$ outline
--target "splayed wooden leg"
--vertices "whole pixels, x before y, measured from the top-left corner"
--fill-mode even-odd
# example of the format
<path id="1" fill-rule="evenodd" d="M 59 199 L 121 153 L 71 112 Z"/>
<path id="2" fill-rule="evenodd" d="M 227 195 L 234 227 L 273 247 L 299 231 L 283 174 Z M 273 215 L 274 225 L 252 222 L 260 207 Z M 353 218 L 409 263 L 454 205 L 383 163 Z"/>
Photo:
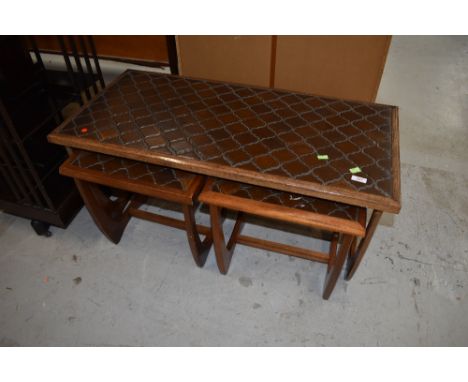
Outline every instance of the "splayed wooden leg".
<path id="1" fill-rule="evenodd" d="M 235 246 L 237 242 L 237 239 L 243 227 L 244 223 L 243 217 L 241 213 L 238 214 L 236 222 L 229 240 L 226 246 L 222 225 L 221 208 L 210 204 L 210 212 L 213 237 L 216 259 L 219 271 L 223 274 L 227 274 Z"/>
<path id="2" fill-rule="evenodd" d="M 106 237 L 114 243 L 117 244 L 120 240 L 127 224 L 131 216 L 126 211 L 126 207 L 129 201 L 128 193 L 126 197 L 122 196 L 114 201 L 110 200 L 103 192 L 98 185 L 77 179 L 74 180 L 87 208 L 96 225 Z"/>
<path id="3" fill-rule="evenodd" d="M 205 264 L 207 256 L 213 242 L 212 233 L 211 231 L 206 234 L 205 239 L 201 241 L 197 228 L 194 213 L 194 207 L 192 206 L 184 205 L 183 208 L 185 228 L 187 233 L 187 236 L 190 247 L 195 262 L 200 268 Z"/>
<path id="4" fill-rule="evenodd" d="M 351 280 L 364 256 L 374 234 L 380 219 L 382 215 L 382 211 L 374 210 L 372 214 L 369 222 L 366 228 L 366 235 L 359 243 L 357 250 L 351 252 L 347 265 L 346 280 Z"/>
<path id="5" fill-rule="evenodd" d="M 328 264 L 327 274 L 325 280 L 323 295 L 323 299 L 328 299 L 333 291 L 346 259 L 351 243 L 354 237 L 350 235 L 343 235 L 343 239 L 341 245 L 339 246 L 338 253 L 334 256 L 330 255 L 330 260 Z"/>

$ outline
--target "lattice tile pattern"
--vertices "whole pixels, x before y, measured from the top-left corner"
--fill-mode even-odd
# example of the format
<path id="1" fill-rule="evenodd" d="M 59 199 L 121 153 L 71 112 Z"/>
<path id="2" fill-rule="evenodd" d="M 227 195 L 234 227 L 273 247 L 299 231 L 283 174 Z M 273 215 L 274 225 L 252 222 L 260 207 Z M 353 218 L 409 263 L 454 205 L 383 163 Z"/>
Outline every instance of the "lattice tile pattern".
<path id="1" fill-rule="evenodd" d="M 196 175 L 191 173 L 164 167 L 144 163 L 125 159 L 97 153 L 83 151 L 72 161 L 72 165 L 82 168 L 97 171 L 107 175 L 111 175 L 117 179 L 128 180 L 137 180 L 143 184 L 161 186 L 173 188 L 179 190 L 186 191 Z"/>
<path id="2" fill-rule="evenodd" d="M 352 220 L 358 220 L 358 213 L 360 208 L 340 203 L 328 201 L 321 199 L 292 194 L 271 189 L 241 183 L 222 180 L 216 180 L 212 185 L 211 189 L 216 192 L 267 203 L 279 205 L 290 208 L 297 209 L 319 213 L 325 215 Z"/>
<path id="3" fill-rule="evenodd" d="M 91 105 L 63 127 L 61 133 L 84 138 L 178 156 L 183 156 L 233 167 L 366 192 L 386 197 L 392 197 L 391 118 L 394 106 L 359 103 L 288 92 L 197 80 L 168 75 L 129 71 L 112 86 L 108 87 Z M 364 171 L 359 175 L 368 179 L 367 185 L 352 181 L 349 169 L 358 166 Z M 319 161 L 316 154 L 328 154 L 329 160 Z"/>

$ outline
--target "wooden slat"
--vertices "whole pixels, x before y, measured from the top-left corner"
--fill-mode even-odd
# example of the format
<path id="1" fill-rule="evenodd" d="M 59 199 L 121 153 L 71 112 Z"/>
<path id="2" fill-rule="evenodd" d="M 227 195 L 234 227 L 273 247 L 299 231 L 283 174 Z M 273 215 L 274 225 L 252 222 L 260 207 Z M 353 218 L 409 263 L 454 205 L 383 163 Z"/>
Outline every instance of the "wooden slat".
<path id="1" fill-rule="evenodd" d="M 249 236 L 239 235 L 237 239 L 237 243 L 260 249 L 270 250 L 276 252 L 292 256 L 323 263 L 327 263 L 329 259 L 329 255 L 325 253 L 318 252 L 305 249 L 284 244 L 261 239 L 256 238 Z"/>
<path id="2" fill-rule="evenodd" d="M 2 101 L 0 99 L 0 116 L 7 130 L 0 129 L 6 150 L 15 163 L 17 170 L 25 184 L 27 189 L 27 195 L 31 194 L 37 206 L 45 206 L 37 192 L 36 187 L 40 192 L 42 197 L 45 201 L 48 208 L 53 210 L 54 206 L 39 177 L 32 162 L 23 145 L 14 126 L 13 122 Z M 8 131 L 14 143 L 15 144 L 8 144 L 8 140 L 5 136 L 6 131 Z M 26 169 L 22 162 L 23 160 L 26 165 Z"/>
<path id="3" fill-rule="evenodd" d="M 139 218 L 145 220 L 161 224 L 172 227 L 177 229 L 186 230 L 186 226 L 184 221 L 177 219 L 161 215 L 138 209 L 133 208 L 129 208 L 128 212 L 131 216 Z M 212 230 L 208 227 L 200 225 L 196 225 L 197 230 L 200 234 L 204 235 L 208 235 Z"/>

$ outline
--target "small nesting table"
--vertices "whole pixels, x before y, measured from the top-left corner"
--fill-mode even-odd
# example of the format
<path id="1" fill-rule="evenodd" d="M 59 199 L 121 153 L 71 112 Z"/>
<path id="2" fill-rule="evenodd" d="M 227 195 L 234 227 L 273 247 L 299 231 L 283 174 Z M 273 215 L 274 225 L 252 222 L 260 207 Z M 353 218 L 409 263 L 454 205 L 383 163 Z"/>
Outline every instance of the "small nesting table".
<path id="1" fill-rule="evenodd" d="M 80 150 L 168 168 L 183 172 L 251 185 L 372 210 L 370 219 L 361 238 L 354 240 L 349 252 L 346 279 L 352 277 L 364 256 L 383 212 L 398 213 L 401 207 L 398 120 L 398 108 L 394 106 L 328 98 L 294 92 L 137 71 L 126 71 L 99 95 L 49 135 L 49 141 L 67 147 L 71 155 L 79 155 Z M 99 216 L 98 210 L 107 208 L 96 203 L 92 215 L 99 227 L 108 227 L 113 222 Z M 353 175 L 350 170 L 359 167 L 359 173 Z M 206 227 L 200 227 L 203 232 L 209 236 Z"/>

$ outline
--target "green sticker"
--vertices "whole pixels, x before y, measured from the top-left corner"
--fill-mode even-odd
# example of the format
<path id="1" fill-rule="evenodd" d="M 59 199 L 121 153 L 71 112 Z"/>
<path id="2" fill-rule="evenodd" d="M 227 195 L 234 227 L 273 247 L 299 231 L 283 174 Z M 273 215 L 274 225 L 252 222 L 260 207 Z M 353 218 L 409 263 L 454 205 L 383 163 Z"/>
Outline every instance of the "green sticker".
<path id="1" fill-rule="evenodd" d="M 328 155 L 319 155 L 321 154 L 317 155 L 317 159 L 320 160 L 327 160 L 329 159 Z"/>
<path id="2" fill-rule="evenodd" d="M 362 172 L 362 170 L 358 167 L 353 167 L 355 168 L 350 168 L 349 170 L 352 174 L 356 174 Z"/>

